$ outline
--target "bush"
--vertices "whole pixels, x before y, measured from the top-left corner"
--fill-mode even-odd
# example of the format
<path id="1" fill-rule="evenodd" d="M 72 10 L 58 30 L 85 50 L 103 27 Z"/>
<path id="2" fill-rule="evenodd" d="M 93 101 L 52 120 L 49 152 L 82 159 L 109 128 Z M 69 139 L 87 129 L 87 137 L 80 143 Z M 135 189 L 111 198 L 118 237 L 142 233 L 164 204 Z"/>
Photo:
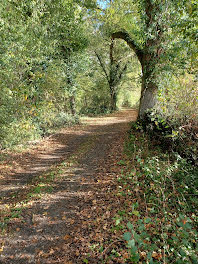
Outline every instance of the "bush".
<path id="1" fill-rule="evenodd" d="M 74 124 L 78 124 L 80 122 L 79 117 L 78 115 L 73 116 L 73 115 L 63 112 L 61 112 L 57 114 L 55 119 L 54 122 L 54 127 L 60 127 L 69 126 Z"/>
<path id="2" fill-rule="evenodd" d="M 7 126 L 7 125 L 2 127 L 0 131 L 1 138 L 0 136 L 1 147 L 2 149 L 6 148 L 10 148 L 17 144 L 24 143 L 31 140 L 34 140 L 40 137 L 40 131 L 37 126 L 33 123 L 31 119 L 27 120 L 26 119 L 22 119 L 20 120 L 16 120 L 11 123 Z"/>
<path id="3" fill-rule="evenodd" d="M 22 143 L 23 144 L 29 141 L 35 140 L 43 136 L 49 135 L 53 132 L 58 128 L 66 126 L 69 126 L 74 124 L 79 123 L 79 116 L 73 116 L 70 114 L 63 112 L 58 112 L 52 108 L 50 109 L 44 107 L 38 110 L 36 109 L 30 118 L 24 117 L 18 120 L 16 117 L 13 122 L 5 122 L 0 129 L 0 145 L 1 149 L 10 148 L 14 146 Z"/>
<path id="4" fill-rule="evenodd" d="M 47 135 L 51 133 L 54 129 L 66 126 L 69 126 L 73 124 L 79 123 L 79 118 L 76 114 L 76 116 L 74 116 L 68 113 L 62 111 L 58 111 L 54 105 L 47 103 L 49 104 L 44 104 L 37 110 L 35 112 L 33 119 L 35 124 L 41 132 L 42 135 Z"/>
<path id="5" fill-rule="evenodd" d="M 149 136 L 156 140 L 157 144 L 161 146 L 165 150 L 174 151 L 178 152 L 181 156 L 186 158 L 194 164 L 198 164 L 198 121 L 195 119 L 188 119 L 184 125 L 180 119 L 171 119 L 170 117 L 166 117 L 163 113 L 156 110 L 152 110 L 147 112 L 144 117 L 139 123 L 139 128 L 141 128 L 148 133 Z"/>

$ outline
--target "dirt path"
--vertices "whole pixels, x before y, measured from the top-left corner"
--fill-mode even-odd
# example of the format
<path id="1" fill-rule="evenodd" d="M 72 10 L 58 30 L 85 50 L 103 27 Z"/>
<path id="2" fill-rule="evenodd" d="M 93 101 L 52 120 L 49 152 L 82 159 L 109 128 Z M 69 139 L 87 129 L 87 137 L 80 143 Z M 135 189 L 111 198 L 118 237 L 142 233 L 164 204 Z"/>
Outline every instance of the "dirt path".
<path id="1" fill-rule="evenodd" d="M 109 182 L 109 174 L 113 174 L 114 161 L 118 158 L 122 148 L 121 140 L 129 128 L 129 122 L 136 119 L 136 112 L 133 110 L 125 110 L 115 114 L 98 118 L 83 119 L 83 125 L 66 129 L 62 129 L 59 133 L 43 141 L 42 143 L 25 153 L 9 155 L 11 167 L 9 167 L 2 172 L 3 177 L 0 181 L 0 208 L 2 212 L 12 207 L 11 214 L 6 231 L 0 236 L 0 264 L 37 263 L 66 263 L 70 264 L 83 263 L 82 258 L 82 252 L 88 252 L 87 245 L 87 240 L 91 240 L 94 235 L 97 231 L 90 228 L 92 222 L 96 220 L 96 216 L 93 212 L 94 209 L 98 215 L 102 205 L 105 208 L 105 204 L 99 204 L 100 199 L 104 200 L 105 194 L 108 190 Z M 17 209 L 12 209 L 15 205 Z"/>

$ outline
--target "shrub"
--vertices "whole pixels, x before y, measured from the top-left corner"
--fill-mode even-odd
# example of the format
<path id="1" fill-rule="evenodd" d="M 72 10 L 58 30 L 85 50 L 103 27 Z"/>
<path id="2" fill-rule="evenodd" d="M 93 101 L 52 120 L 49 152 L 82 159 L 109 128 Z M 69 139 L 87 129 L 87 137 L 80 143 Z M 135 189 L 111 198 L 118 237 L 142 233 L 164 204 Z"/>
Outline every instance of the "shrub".
<path id="1" fill-rule="evenodd" d="M 77 115 L 74 116 L 70 114 L 63 112 L 61 112 L 57 114 L 55 119 L 54 122 L 54 127 L 60 127 L 69 126 L 74 124 L 78 124 L 79 122 L 79 116 Z"/>
<path id="2" fill-rule="evenodd" d="M 26 141 L 34 140 L 40 137 L 40 131 L 37 126 L 33 123 L 31 119 L 27 120 L 23 118 L 24 119 L 19 120 L 15 120 L 8 125 L 3 126 L 0 131 L 0 136 L 1 134 L 0 140 L 1 144 L 1 148 L 10 148 L 18 144 L 28 142 Z"/>
<path id="3" fill-rule="evenodd" d="M 181 156 L 186 158 L 190 161 L 197 165 L 198 161 L 198 121 L 195 119 L 190 119 L 184 124 L 181 123 L 181 120 L 177 119 L 171 119 L 170 117 L 166 117 L 163 113 L 156 110 L 152 110 L 147 112 L 144 117 L 139 123 L 139 128 L 141 128 L 148 133 L 149 136 L 156 140 L 157 144 L 160 145 L 163 149 L 171 151 L 172 150 L 178 152 Z"/>
<path id="4" fill-rule="evenodd" d="M 0 129 L 0 145 L 1 149 L 10 148 L 16 145 L 23 144 L 30 141 L 40 138 L 42 136 L 48 135 L 53 132 L 58 128 L 66 126 L 69 126 L 73 124 L 79 123 L 79 116 L 73 116 L 70 114 L 63 112 L 57 112 L 57 110 L 53 108 L 43 107 L 39 109 L 35 109 L 31 114 L 30 117 L 25 116 L 19 120 L 19 117 L 14 119 L 13 121 L 7 120 L 3 123 Z"/>

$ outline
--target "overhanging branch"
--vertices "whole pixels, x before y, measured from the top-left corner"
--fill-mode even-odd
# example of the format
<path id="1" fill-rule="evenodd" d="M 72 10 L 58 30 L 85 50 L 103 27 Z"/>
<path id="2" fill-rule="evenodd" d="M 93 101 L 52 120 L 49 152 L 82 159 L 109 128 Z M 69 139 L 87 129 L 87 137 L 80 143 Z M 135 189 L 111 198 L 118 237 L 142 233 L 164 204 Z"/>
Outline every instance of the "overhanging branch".
<path id="1" fill-rule="evenodd" d="M 133 50 L 136 54 L 141 64 L 142 64 L 143 55 L 143 51 L 137 47 L 137 46 L 128 33 L 126 32 L 118 31 L 120 32 L 116 32 L 112 34 L 112 38 L 114 39 L 117 38 L 125 40 L 131 49 L 133 49 Z"/>

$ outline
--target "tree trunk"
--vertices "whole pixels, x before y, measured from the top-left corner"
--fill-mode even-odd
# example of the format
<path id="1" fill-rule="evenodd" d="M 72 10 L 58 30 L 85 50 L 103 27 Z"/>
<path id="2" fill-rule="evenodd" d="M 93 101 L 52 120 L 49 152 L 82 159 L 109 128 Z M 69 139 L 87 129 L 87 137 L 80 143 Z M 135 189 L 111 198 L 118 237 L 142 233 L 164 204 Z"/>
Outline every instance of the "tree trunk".
<path id="1" fill-rule="evenodd" d="M 113 111 L 111 112 L 116 111 L 117 107 L 116 103 L 117 105 L 117 95 L 113 88 L 111 86 L 110 90 L 111 92 L 111 101 L 110 110 Z"/>
<path id="2" fill-rule="evenodd" d="M 140 101 L 139 110 L 138 118 L 142 119 L 147 111 L 150 109 L 153 109 L 156 104 L 157 100 L 157 86 L 153 83 L 152 82 L 150 83 L 146 86 L 144 86 L 144 80 L 143 80 L 142 81 L 142 88 Z M 142 80 L 143 78 L 142 76 Z"/>
<path id="3" fill-rule="evenodd" d="M 142 68 L 142 81 L 141 96 L 140 101 L 138 118 L 142 119 L 144 115 L 148 110 L 153 109 L 157 102 L 157 95 L 158 87 L 155 80 L 155 75 L 153 72 L 155 68 L 155 59 L 154 61 L 155 55 L 151 53 L 150 54 L 144 55 L 141 62 Z"/>
<path id="4" fill-rule="evenodd" d="M 71 113 L 74 117 L 76 114 L 76 106 L 75 97 L 73 94 L 72 97 L 71 95 L 69 99 L 70 101 L 70 107 Z"/>

